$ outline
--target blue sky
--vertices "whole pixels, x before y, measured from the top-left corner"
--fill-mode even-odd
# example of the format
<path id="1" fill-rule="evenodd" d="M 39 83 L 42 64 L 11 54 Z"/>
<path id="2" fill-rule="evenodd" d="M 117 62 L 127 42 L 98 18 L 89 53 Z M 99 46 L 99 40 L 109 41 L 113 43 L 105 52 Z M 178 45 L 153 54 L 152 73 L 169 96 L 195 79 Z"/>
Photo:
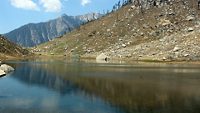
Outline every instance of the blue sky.
<path id="1" fill-rule="evenodd" d="M 79 15 L 94 12 L 103 12 L 103 10 L 110 10 L 115 3 L 119 0 L 1 0 L 0 3 L 1 4 L 0 11 L 0 34 L 3 34 L 8 32 L 28 23 L 34 23 L 43 22 L 52 19 L 56 18 L 65 13 L 65 14 L 70 15 Z"/>

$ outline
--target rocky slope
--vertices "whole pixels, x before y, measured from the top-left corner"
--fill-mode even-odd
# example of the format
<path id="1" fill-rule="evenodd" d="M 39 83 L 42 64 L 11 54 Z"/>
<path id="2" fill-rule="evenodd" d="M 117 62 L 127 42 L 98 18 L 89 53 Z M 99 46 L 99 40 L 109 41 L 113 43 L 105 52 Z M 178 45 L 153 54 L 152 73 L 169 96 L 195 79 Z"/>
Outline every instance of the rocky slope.
<path id="1" fill-rule="evenodd" d="M 48 21 L 49 22 L 43 22 L 34 24 L 32 23 L 25 25 L 8 33 L 5 34 L 5 35 L 10 41 L 15 42 L 20 45 L 22 46 L 29 47 L 37 45 L 51 40 L 62 35 L 71 31 L 76 28 L 77 28 L 82 24 L 88 21 L 96 19 L 102 16 L 100 15 L 102 14 L 92 13 L 90 14 L 89 14 L 78 16 L 69 16 L 65 14 L 64 14 L 60 17 L 56 19 Z"/>
<path id="2" fill-rule="evenodd" d="M 145 60 L 163 60 L 167 61 L 176 60 L 200 60 L 200 25 L 198 5 L 197 1 L 193 0 L 173 0 L 171 1 L 160 1 L 160 3 L 150 4 L 151 3 L 146 3 L 141 6 L 135 3 L 130 4 L 125 6 L 118 10 L 98 20 L 91 22 L 68 34 L 63 36 L 59 39 L 54 40 L 48 43 L 43 44 L 38 47 L 33 49 L 34 52 L 45 55 L 59 55 L 72 56 L 91 57 L 95 57 L 103 52 L 111 58 L 120 59 Z"/>
<path id="3" fill-rule="evenodd" d="M 30 54 L 28 50 L 24 49 L 21 47 L 9 41 L 4 37 L 1 35 L 0 36 L 0 62 L 1 60 L 2 59 L 9 58 L 13 57 L 12 58 L 16 57 L 20 57 Z"/>

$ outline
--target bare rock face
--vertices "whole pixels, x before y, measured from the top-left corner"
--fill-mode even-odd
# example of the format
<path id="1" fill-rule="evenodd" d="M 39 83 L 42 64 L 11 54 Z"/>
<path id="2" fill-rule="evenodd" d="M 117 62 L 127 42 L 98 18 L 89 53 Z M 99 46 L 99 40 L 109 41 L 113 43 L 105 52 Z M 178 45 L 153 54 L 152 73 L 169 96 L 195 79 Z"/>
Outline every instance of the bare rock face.
<path id="1" fill-rule="evenodd" d="M 69 16 L 65 14 L 60 17 L 53 20 L 51 20 L 47 22 L 35 23 L 31 23 L 23 26 L 12 31 L 8 33 L 4 34 L 9 40 L 18 44 L 25 47 L 32 47 L 45 42 L 50 41 L 57 37 L 59 37 L 77 28 L 82 24 L 88 21 L 90 21 L 98 18 L 102 16 L 101 14 L 97 13 L 92 13 L 90 14 L 83 15 L 77 16 Z"/>
<path id="2" fill-rule="evenodd" d="M 1 69 L 4 73 L 8 74 L 7 73 L 14 71 L 14 68 L 6 64 L 4 64 L 0 66 L 0 71 Z"/>

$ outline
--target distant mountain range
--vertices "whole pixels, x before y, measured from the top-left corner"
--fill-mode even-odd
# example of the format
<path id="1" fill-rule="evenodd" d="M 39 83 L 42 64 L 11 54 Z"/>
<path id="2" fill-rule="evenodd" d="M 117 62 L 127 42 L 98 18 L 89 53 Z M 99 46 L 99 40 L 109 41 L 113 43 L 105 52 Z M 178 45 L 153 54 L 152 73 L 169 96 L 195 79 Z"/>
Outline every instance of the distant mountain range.
<path id="1" fill-rule="evenodd" d="M 6 37 L 11 41 L 16 43 L 22 46 L 27 47 L 32 47 L 37 45 L 51 40 L 55 38 L 56 37 L 62 36 L 62 35 L 71 31 L 78 27 L 82 24 L 88 21 L 90 21 L 98 18 L 102 16 L 101 14 L 95 13 L 91 13 L 87 14 L 78 16 L 69 16 L 65 14 L 64 14 L 58 18 L 54 19 L 47 22 L 36 23 L 32 23 L 25 25 L 10 32 L 3 35 Z"/>

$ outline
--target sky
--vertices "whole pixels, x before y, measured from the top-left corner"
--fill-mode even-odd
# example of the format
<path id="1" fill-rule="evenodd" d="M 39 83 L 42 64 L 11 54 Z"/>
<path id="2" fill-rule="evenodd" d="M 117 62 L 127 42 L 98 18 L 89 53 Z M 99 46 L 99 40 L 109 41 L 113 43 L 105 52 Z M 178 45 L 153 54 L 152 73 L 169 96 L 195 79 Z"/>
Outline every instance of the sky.
<path id="1" fill-rule="evenodd" d="M 117 0 L 0 0 L 0 34 L 3 34 L 11 31 L 21 26 L 29 23 L 33 23 L 44 22 L 49 20 L 54 19 L 62 15 L 62 14 L 66 14 L 72 16 L 80 15 L 93 12 L 97 12 L 103 13 L 103 11 L 111 10 L 113 5 L 119 1 Z"/>

